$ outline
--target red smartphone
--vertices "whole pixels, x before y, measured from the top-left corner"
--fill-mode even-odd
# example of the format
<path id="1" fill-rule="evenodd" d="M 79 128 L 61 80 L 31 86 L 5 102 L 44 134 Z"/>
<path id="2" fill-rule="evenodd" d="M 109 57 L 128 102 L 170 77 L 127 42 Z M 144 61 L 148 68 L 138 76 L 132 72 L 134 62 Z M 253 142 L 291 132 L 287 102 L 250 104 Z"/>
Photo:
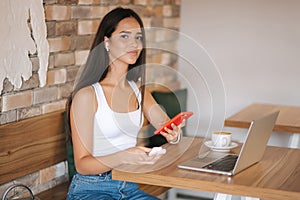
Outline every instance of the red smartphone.
<path id="1" fill-rule="evenodd" d="M 182 123 L 182 122 L 184 119 L 188 119 L 189 117 L 193 115 L 193 112 L 182 112 L 178 114 L 166 123 L 160 128 L 155 131 L 154 134 L 160 134 L 161 131 L 164 131 L 164 128 L 167 127 L 168 129 L 172 129 L 171 124 L 173 123 L 177 126 Z"/>

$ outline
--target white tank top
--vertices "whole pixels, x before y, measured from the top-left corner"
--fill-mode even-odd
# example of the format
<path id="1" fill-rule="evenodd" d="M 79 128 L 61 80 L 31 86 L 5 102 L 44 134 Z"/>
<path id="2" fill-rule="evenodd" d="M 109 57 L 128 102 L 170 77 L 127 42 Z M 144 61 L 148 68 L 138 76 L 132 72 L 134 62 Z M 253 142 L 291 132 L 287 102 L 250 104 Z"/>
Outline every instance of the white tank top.
<path id="1" fill-rule="evenodd" d="M 93 156 L 102 156 L 111 154 L 132 147 L 136 146 L 137 139 L 137 135 L 143 123 L 143 115 L 141 115 L 141 97 L 140 92 L 137 86 L 134 81 L 127 81 L 135 93 L 139 103 L 139 108 L 136 110 L 131 112 L 123 113 L 114 112 L 109 106 L 107 102 L 102 88 L 99 83 L 92 84 L 94 89 L 97 97 L 98 107 L 94 117 L 93 146 Z"/>

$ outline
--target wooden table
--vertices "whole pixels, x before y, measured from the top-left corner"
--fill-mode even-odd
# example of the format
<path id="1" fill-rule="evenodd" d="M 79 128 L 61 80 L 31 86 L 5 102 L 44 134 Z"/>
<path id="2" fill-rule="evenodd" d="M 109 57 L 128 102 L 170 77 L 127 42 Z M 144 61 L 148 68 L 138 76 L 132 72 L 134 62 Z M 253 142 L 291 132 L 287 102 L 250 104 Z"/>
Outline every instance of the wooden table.
<path id="1" fill-rule="evenodd" d="M 178 164 L 198 154 L 202 139 L 198 138 L 184 137 L 179 145 L 170 145 L 166 146 L 168 152 L 154 165 L 145 165 L 141 166 L 129 165 L 120 166 L 120 168 L 112 171 L 113 179 L 129 181 L 145 184 L 174 188 L 179 188 L 191 190 L 197 190 L 211 192 L 232 194 L 234 195 L 256 197 L 265 199 L 280 200 L 292 200 L 300 199 L 300 150 L 278 147 L 268 147 L 262 160 L 258 163 L 238 174 L 231 177 L 201 172 L 191 171 L 177 168 Z M 232 150 L 238 152 L 239 148 Z"/>
<path id="2" fill-rule="evenodd" d="M 243 109 L 237 113 L 225 120 L 225 121 L 224 125 L 230 127 L 245 128 L 249 128 L 250 124 L 251 121 L 273 111 L 280 110 L 280 112 L 278 118 L 274 127 L 273 131 L 277 132 L 292 133 L 300 133 L 300 107 L 292 106 L 275 105 L 269 104 L 254 103 Z"/>

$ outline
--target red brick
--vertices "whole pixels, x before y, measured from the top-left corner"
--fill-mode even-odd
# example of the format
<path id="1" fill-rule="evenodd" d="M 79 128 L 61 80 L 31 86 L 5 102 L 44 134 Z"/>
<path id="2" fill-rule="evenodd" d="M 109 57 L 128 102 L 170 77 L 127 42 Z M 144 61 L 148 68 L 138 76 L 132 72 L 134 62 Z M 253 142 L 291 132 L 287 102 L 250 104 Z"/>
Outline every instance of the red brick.
<path id="1" fill-rule="evenodd" d="M 100 20 L 86 20 L 82 21 L 79 21 L 78 24 L 78 35 L 83 35 L 94 34 L 98 31 L 97 30 L 100 23 Z"/>
<path id="2" fill-rule="evenodd" d="M 48 87 L 50 85 L 61 84 L 65 83 L 67 78 L 66 73 L 66 69 L 64 68 L 60 69 L 57 69 L 49 71 L 48 70 L 47 77 L 47 83 Z"/>
<path id="3" fill-rule="evenodd" d="M 68 37 L 58 37 L 54 38 L 48 38 L 50 52 L 54 52 L 65 51 L 70 49 L 70 38 Z"/>
<path id="4" fill-rule="evenodd" d="M 69 20 L 70 18 L 70 10 L 71 10 L 69 6 L 55 5 L 46 5 L 45 8 L 45 16 L 46 20 L 50 20 L 48 21 L 55 20 Z"/>
<path id="5" fill-rule="evenodd" d="M 60 53 L 55 55 L 54 62 L 55 67 L 68 66 L 74 65 L 75 63 L 75 59 L 74 52 L 69 52 L 71 53 Z"/>
<path id="6" fill-rule="evenodd" d="M 42 112 L 43 114 L 52 112 L 60 110 L 65 109 L 66 101 L 66 99 L 65 99 L 58 101 L 49 103 L 42 105 Z"/>
<path id="7" fill-rule="evenodd" d="M 56 31 L 55 31 L 57 36 L 61 36 L 72 35 L 77 33 L 77 23 L 74 21 L 67 21 L 65 22 L 57 22 L 56 25 Z"/>
<path id="8" fill-rule="evenodd" d="M 58 95 L 58 91 L 56 87 L 50 87 L 46 88 L 42 88 L 34 91 L 34 103 L 35 105 L 41 103 L 50 102 L 56 100 L 57 100 Z"/>
<path id="9" fill-rule="evenodd" d="M 33 93 L 31 90 L 29 91 L 20 92 L 15 94 L 10 94 L 2 96 L 2 112 L 3 112 L 16 109 L 18 108 L 22 108 L 27 107 L 32 105 L 33 99 Z"/>

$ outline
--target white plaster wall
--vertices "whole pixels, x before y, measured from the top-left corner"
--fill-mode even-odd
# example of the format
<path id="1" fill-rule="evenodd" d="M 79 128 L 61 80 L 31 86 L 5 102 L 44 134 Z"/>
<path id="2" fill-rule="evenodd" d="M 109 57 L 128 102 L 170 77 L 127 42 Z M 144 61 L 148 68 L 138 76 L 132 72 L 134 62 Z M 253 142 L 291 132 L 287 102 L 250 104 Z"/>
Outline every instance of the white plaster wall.
<path id="1" fill-rule="evenodd" d="M 189 36 L 205 48 L 218 68 L 224 85 L 226 102 L 225 109 L 225 117 L 230 116 L 244 107 L 254 102 L 259 102 L 289 105 L 300 106 L 300 11 L 300 1 L 296 0 L 206 0 L 182 0 L 181 13 L 181 32 Z M 270 144 L 286 146 L 289 139 L 288 135 L 277 133 L 273 133 Z M 197 110 L 198 104 L 208 102 L 210 98 L 208 92 L 202 92 L 200 101 L 195 101 L 189 98 L 188 110 Z M 182 39 L 179 43 L 179 54 L 186 52 L 194 55 L 199 58 L 200 51 L 193 51 L 189 43 L 183 42 Z M 194 74 L 189 74 L 186 62 L 179 62 L 179 72 L 185 76 L 190 77 Z M 207 90 L 199 83 L 199 79 L 195 79 L 191 78 L 191 85 L 195 91 Z M 234 129 L 234 139 L 242 141 L 245 130 Z M 196 128 L 192 126 L 199 120 L 195 117 L 188 121 L 187 132 L 191 132 Z M 201 66 L 194 65 L 201 70 Z"/>
<path id="2" fill-rule="evenodd" d="M 0 25 L 1 29 L 0 34 L 0 94 L 2 90 L 4 78 L 7 78 L 16 88 L 20 88 L 22 85 L 22 81 L 28 80 L 32 75 L 32 64 L 28 55 L 36 53 L 39 60 L 39 68 L 38 70 L 40 87 L 46 85 L 46 73 L 48 68 L 49 50 L 49 45 L 47 39 L 47 32 L 44 13 L 43 0 L 0 0 Z M 30 23 L 28 25 L 28 19 L 30 19 Z"/>

